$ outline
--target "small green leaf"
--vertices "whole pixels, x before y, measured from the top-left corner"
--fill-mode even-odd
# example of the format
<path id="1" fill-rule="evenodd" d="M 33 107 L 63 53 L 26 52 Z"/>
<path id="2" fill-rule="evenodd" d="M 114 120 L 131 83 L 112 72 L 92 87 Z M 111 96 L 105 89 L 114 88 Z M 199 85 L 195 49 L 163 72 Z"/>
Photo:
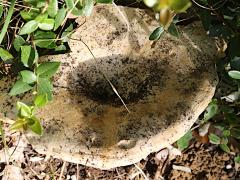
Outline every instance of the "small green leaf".
<path id="1" fill-rule="evenodd" d="M 37 12 L 34 10 L 29 10 L 31 11 L 28 10 L 24 11 L 26 10 L 21 10 L 20 13 L 21 17 L 26 21 L 29 21 L 34 19 L 38 16 L 38 12 Z"/>
<path id="2" fill-rule="evenodd" d="M 25 67 L 29 67 L 28 62 L 31 56 L 32 47 L 27 45 L 23 46 L 21 46 L 21 61 L 24 65 Z"/>
<path id="3" fill-rule="evenodd" d="M 38 24 L 38 25 L 40 29 L 48 31 L 53 29 L 54 25 L 54 19 L 47 18 L 49 19 L 43 19 L 45 20 L 41 21 L 42 22 Z"/>
<path id="4" fill-rule="evenodd" d="M 47 97 L 50 102 L 52 99 L 52 95 L 53 87 L 51 81 L 47 78 L 38 78 L 38 87 L 37 85 L 38 89 L 38 93 L 41 94 L 47 94 Z"/>
<path id="5" fill-rule="evenodd" d="M 33 32 L 38 29 L 38 22 L 34 20 L 32 20 L 30 21 L 25 24 L 24 25 L 21 29 L 19 35 L 29 34 Z"/>
<path id="6" fill-rule="evenodd" d="M 209 137 L 209 139 L 210 143 L 215 144 L 220 144 L 221 140 L 219 136 L 218 138 L 218 136 L 214 134 L 210 134 Z"/>
<path id="7" fill-rule="evenodd" d="M 177 141 L 178 149 L 182 150 L 181 151 L 187 148 L 189 145 L 190 140 L 194 137 L 192 137 L 192 132 L 190 131 L 189 130 L 186 134 Z"/>
<path id="8" fill-rule="evenodd" d="M 40 31 L 41 30 L 37 31 L 34 35 L 35 42 L 36 46 L 40 47 L 41 48 L 49 48 L 53 43 L 54 45 L 54 41 L 56 37 L 56 34 L 54 32 L 48 31 L 50 32 Z"/>
<path id="9" fill-rule="evenodd" d="M 173 23 L 172 22 L 168 29 L 168 32 L 172 35 L 176 37 L 179 37 L 179 33 L 177 28 L 175 24 Z"/>
<path id="10" fill-rule="evenodd" d="M 67 49 L 65 45 L 63 44 L 62 44 L 58 46 L 56 48 L 55 46 L 55 51 L 66 51 Z"/>
<path id="11" fill-rule="evenodd" d="M 36 81 L 37 79 L 36 75 L 31 71 L 27 70 L 24 70 L 20 72 L 23 82 L 25 82 L 29 84 L 30 84 Z"/>
<path id="12" fill-rule="evenodd" d="M 224 151 L 228 153 L 230 153 L 230 149 L 227 144 L 220 144 L 219 147 Z"/>
<path id="13" fill-rule="evenodd" d="M 48 6 L 47 11 L 49 16 L 53 18 L 54 17 L 57 15 L 58 9 L 58 1 L 56 0 L 50 0 Z"/>
<path id="14" fill-rule="evenodd" d="M 85 0 L 85 2 L 83 10 L 85 16 L 90 16 L 92 12 L 94 4 L 93 0 Z"/>
<path id="15" fill-rule="evenodd" d="M 27 118 L 31 117 L 32 112 L 30 107 L 27 105 L 21 102 L 17 102 L 18 116 L 22 117 L 26 117 Z"/>
<path id="16" fill-rule="evenodd" d="M 159 27 L 155 29 L 149 37 L 149 40 L 153 41 L 154 40 L 158 40 L 160 38 L 164 31 L 164 28 L 163 27 Z"/>
<path id="17" fill-rule="evenodd" d="M 232 70 L 228 72 L 228 75 L 234 79 L 238 79 L 239 81 L 240 77 L 240 71 Z"/>
<path id="18" fill-rule="evenodd" d="M 217 100 L 216 102 L 216 100 L 212 100 L 212 103 L 211 101 L 205 111 L 203 121 L 205 122 L 207 121 L 217 114 L 218 110 Z"/>
<path id="19" fill-rule="evenodd" d="M 37 71 L 36 71 L 38 76 L 44 78 L 50 78 L 55 74 L 58 69 L 60 65 L 60 62 L 45 62 L 41 64 L 37 67 Z"/>
<path id="20" fill-rule="evenodd" d="M 10 53 L 6 50 L 2 48 L 0 48 L 0 57 L 3 61 L 7 61 L 8 60 L 13 59 L 13 57 L 11 53 Z"/>
<path id="21" fill-rule="evenodd" d="M 9 93 L 10 96 L 14 96 L 28 91 L 32 89 L 33 87 L 22 81 L 24 80 L 20 79 L 13 85 L 13 86 Z"/>
<path id="22" fill-rule="evenodd" d="M 240 164 L 240 155 L 239 155 L 234 158 L 234 162 Z"/>
<path id="23" fill-rule="evenodd" d="M 39 24 L 40 23 L 46 19 L 48 18 L 48 14 L 46 13 L 42 13 L 44 14 L 40 14 L 35 18 L 35 22 L 36 20 Z"/>
<path id="24" fill-rule="evenodd" d="M 64 20 L 66 16 L 66 12 L 67 12 L 65 8 L 61 8 L 58 12 L 55 19 L 54 30 L 54 31 L 58 29 L 58 28 L 62 23 Z"/>
<path id="25" fill-rule="evenodd" d="M 21 118 L 18 119 L 11 125 L 10 130 L 12 131 L 22 129 L 26 122 L 26 121 L 23 120 L 25 119 L 19 119 Z"/>
<path id="26" fill-rule="evenodd" d="M 24 38 L 20 37 L 22 36 L 17 35 L 14 40 L 13 44 L 16 51 L 19 52 L 19 51 L 21 47 L 22 46 L 26 44 L 26 40 L 25 42 Z"/>
<path id="27" fill-rule="evenodd" d="M 104 3 L 109 4 L 113 2 L 113 0 L 96 0 L 97 3 Z"/>
<path id="28" fill-rule="evenodd" d="M 48 99 L 47 94 L 40 94 L 42 95 L 37 95 L 34 101 L 35 106 L 42 107 L 48 103 Z"/>
<path id="29" fill-rule="evenodd" d="M 29 119 L 26 120 L 30 122 L 28 125 L 29 129 L 35 133 L 41 136 L 43 133 L 42 124 L 41 126 L 40 120 L 33 116 L 34 117 L 32 117 Z"/>
<path id="30" fill-rule="evenodd" d="M 230 136 L 230 131 L 228 130 L 224 130 L 223 133 L 224 136 Z"/>
<path id="31" fill-rule="evenodd" d="M 68 41 L 71 36 L 73 32 L 73 24 L 70 24 L 64 31 L 61 36 L 62 41 L 64 42 L 68 42 Z"/>

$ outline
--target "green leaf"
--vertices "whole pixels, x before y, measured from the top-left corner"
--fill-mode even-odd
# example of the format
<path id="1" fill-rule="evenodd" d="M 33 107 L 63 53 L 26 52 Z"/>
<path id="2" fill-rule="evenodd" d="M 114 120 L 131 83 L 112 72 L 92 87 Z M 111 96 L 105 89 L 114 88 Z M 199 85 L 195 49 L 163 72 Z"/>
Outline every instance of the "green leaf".
<path id="1" fill-rule="evenodd" d="M 37 79 L 36 75 L 31 71 L 27 70 L 24 70 L 20 72 L 23 82 L 25 82 L 29 84 L 30 84 L 36 81 Z"/>
<path id="2" fill-rule="evenodd" d="M 227 144 L 220 144 L 219 147 L 224 151 L 228 153 L 230 153 L 230 149 Z"/>
<path id="3" fill-rule="evenodd" d="M 65 29 L 61 36 L 62 41 L 64 42 L 68 42 L 68 41 L 71 36 L 73 32 L 73 24 L 71 24 L 68 26 L 69 27 Z"/>
<path id="4" fill-rule="evenodd" d="M 163 27 L 159 27 L 155 29 L 149 37 L 149 40 L 152 40 L 150 41 L 154 40 L 158 40 L 160 38 L 164 31 L 164 28 Z"/>
<path id="5" fill-rule="evenodd" d="M 35 62 L 38 58 L 38 54 L 37 50 L 34 50 L 32 46 L 24 45 L 26 46 L 21 46 L 21 62 L 23 63 L 25 67 L 31 67 Z"/>
<path id="6" fill-rule="evenodd" d="M 3 6 L 4 5 L 0 4 L 0 19 L 2 17 L 3 11 Z"/>
<path id="7" fill-rule="evenodd" d="M 58 29 L 58 28 L 62 23 L 64 20 L 66 16 L 66 9 L 65 8 L 61 8 L 57 13 L 55 20 L 54 29 L 54 31 Z"/>
<path id="8" fill-rule="evenodd" d="M 90 16 L 92 12 L 94 4 L 93 0 L 85 0 L 85 2 L 83 10 L 85 16 Z"/>
<path id="9" fill-rule="evenodd" d="M 181 151 L 187 148 L 189 145 L 190 140 L 194 137 L 192 137 L 192 132 L 190 131 L 189 130 L 186 134 L 177 141 L 178 149 L 182 150 Z"/>
<path id="10" fill-rule="evenodd" d="M 219 137 L 216 135 L 211 133 L 209 136 L 209 139 L 210 143 L 215 144 L 220 144 L 221 140 L 220 137 Z"/>
<path id="11" fill-rule="evenodd" d="M 38 12 L 34 10 L 29 10 L 31 11 L 28 10 L 24 11 L 26 10 L 21 10 L 20 13 L 21 17 L 26 21 L 29 21 L 34 19 L 38 16 Z"/>
<path id="12" fill-rule="evenodd" d="M 49 16 L 53 18 L 57 15 L 58 11 L 58 1 L 56 0 L 50 0 L 48 6 L 47 11 Z"/>
<path id="13" fill-rule="evenodd" d="M 24 65 L 25 67 L 29 67 L 29 60 L 32 58 L 34 58 L 32 52 L 33 54 L 32 50 L 33 50 L 31 46 L 29 45 L 24 45 L 26 46 L 21 46 L 21 61 Z"/>
<path id="14" fill-rule="evenodd" d="M 32 20 L 30 21 L 25 24 L 24 25 L 21 29 L 19 35 L 29 34 L 33 32 L 38 29 L 38 22 L 34 20 Z"/>
<path id="15" fill-rule="evenodd" d="M 240 71 L 232 70 L 228 72 L 228 74 L 231 78 L 236 79 L 238 79 L 239 81 L 240 77 Z"/>
<path id="16" fill-rule="evenodd" d="M 47 18 L 49 19 L 45 19 L 38 24 L 38 25 L 40 29 L 48 31 L 53 29 L 54 25 L 54 19 L 53 19 Z"/>
<path id="17" fill-rule="evenodd" d="M 168 29 L 168 32 L 172 35 L 176 37 L 179 37 L 179 33 L 177 28 L 175 24 L 173 23 L 172 22 Z"/>
<path id="18" fill-rule="evenodd" d="M 2 48 L 0 48 L 0 58 L 4 61 L 6 61 L 14 58 L 11 53 L 10 53 L 6 50 Z"/>
<path id="19" fill-rule="evenodd" d="M 29 118 L 31 119 L 27 119 L 30 123 L 28 125 L 29 129 L 35 133 L 39 135 L 42 135 L 43 133 L 42 124 L 41 126 L 40 120 L 33 116 L 34 117 Z"/>
<path id="20" fill-rule="evenodd" d="M 41 48 L 50 48 L 51 44 L 54 44 L 54 41 L 56 37 L 56 34 L 55 33 L 50 31 L 51 32 L 47 32 L 41 31 L 40 30 L 38 31 L 34 34 L 34 37 L 36 46 L 40 47 Z"/>
<path id="21" fill-rule="evenodd" d="M 240 155 L 239 155 L 234 158 L 234 162 L 240 164 Z"/>
<path id="22" fill-rule="evenodd" d="M 218 107 L 217 102 L 216 100 L 212 100 L 212 103 L 211 101 L 205 111 L 203 121 L 205 122 L 207 121 L 216 115 L 218 111 Z"/>
<path id="23" fill-rule="evenodd" d="M 36 71 L 38 76 L 44 78 L 50 78 L 55 74 L 58 69 L 60 65 L 60 62 L 45 62 L 43 63 L 38 66 Z"/>
<path id="24" fill-rule="evenodd" d="M 42 107 L 48 103 L 48 99 L 47 94 L 40 94 L 42 95 L 37 95 L 34 101 L 35 106 Z"/>
<path id="25" fill-rule="evenodd" d="M 24 38 L 20 37 L 22 36 L 17 35 L 14 40 L 13 44 L 16 51 L 19 52 L 19 51 L 21 47 L 22 46 L 26 44 L 26 40 L 25 42 Z"/>
<path id="26" fill-rule="evenodd" d="M 22 81 L 24 80 L 20 79 L 13 85 L 13 86 L 9 93 L 11 95 L 9 96 L 14 96 L 28 91 L 32 89 L 33 87 Z"/>
<path id="27" fill-rule="evenodd" d="M 47 94 L 47 97 L 50 102 L 52 99 L 52 95 L 53 87 L 51 81 L 47 78 L 38 78 L 38 87 L 37 85 L 38 89 L 38 93 L 41 95 L 42 94 Z"/>
<path id="28" fill-rule="evenodd" d="M 48 18 L 48 14 L 46 13 L 42 13 L 44 14 L 40 14 L 35 18 L 35 22 L 36 20 L 39 24 L 40 23 L 46 19 Z"/>
<path id="29" fill-rule="evenodd" d="M 230 136 L 230 131 L 228 130 L 224 130 L 223 132 L 223 136 Z"/>
<path id="30" fill-rule="evenodd" d="M 67 49 L 65 45 L 63 44 L 62 44 L 58 46 L 56 48 L 55 46 L 55 51 L 66 51 Z"/>
<path id="31" fill-rule="evenodd" d="M 26 122 L 25 123 L 24 119 L 20 119 L 20 118 L 16 120 L 10 127 L 10 129 L 11 131 L 16 130 L 22 129 Z"/>
<path id="32" fill-rule="evenodd" d="M 91 13 L 93 8 L 94 2 L 93 0 L 86 0 L 81 3 L 78 3 L 74 8 L 74 4 L 73 6 L 71 1 L 70 4 L 70 6 L 73 8 L 69 8 L 73 10 L 70 12 L 74 15 L 79 16 L 83 15 L 88 16 L 90 16 Z"/>
<path id="33" fill-rule="evenodd" d="M 27 105 L 21 102 L 17 102 L 18 116 L 23 117 L 27 117 L 27 118 L 31 117 L 32 112 L 30 107 Z"/>
<path id="34" fill-rule="evenodd" d="M 74 0 L 65 0 L 65 4 L 66 3 L 68 9 L 73 9 L 74 7 Z"/>

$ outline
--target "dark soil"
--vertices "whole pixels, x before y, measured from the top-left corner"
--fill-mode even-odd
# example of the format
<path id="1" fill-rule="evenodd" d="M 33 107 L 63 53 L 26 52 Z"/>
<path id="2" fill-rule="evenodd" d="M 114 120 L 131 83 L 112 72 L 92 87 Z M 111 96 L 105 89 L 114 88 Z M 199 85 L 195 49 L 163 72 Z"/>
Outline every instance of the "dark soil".
<path id="1" fill-rule="evenodd" d="M 84 166 L 62 161 L 61 159 L 48 158 L 44 155 L 38 154 L 29 144 L 24 151 L 24 162 L 21 162 L 21 174 L 23 175 L 23 179 L 29 180 L 42 179 L 46 180 L 55 179 L 60 179 L 60 175 L 62 174 L 62 179 L 76 180 L 77 179 L 87 179 L 91 180 L 96 179 L 116 179 L 120 180 L 127 179 L 144 179 L 144 175 L 149 179 L 169 179 L 173 180 L 186 179 L 192 179 L 203 180 L 208 179 L 212 180 L 223 179 L 229 179 L 231 180 L 240 179 L 240 172 L 235 170 L 234 157 L 235 156 L 225 153 L 215 145 L 207 144 L 203 144 L 199 142 L 194 142 L 188 149 L 184 151 L 182 155 L 177 157 L 171 161 L 167 158 L 162 161 L 157 161 L 155 153 L 150 155 L 146 160 L 143 160 L 135 165 L 117 168 L 107 171 Z M 173 165 L 186 167 L 191 169 L 191 173 L 173 169 Z M 7 168 L 6 163 L 0 163 L 0 171 L 3 172 Z M 137 166 L 141 169 L 143 173 L 140 172 L 136 166 Z M 33 161 L 32 158 L 38 158 Z"/>

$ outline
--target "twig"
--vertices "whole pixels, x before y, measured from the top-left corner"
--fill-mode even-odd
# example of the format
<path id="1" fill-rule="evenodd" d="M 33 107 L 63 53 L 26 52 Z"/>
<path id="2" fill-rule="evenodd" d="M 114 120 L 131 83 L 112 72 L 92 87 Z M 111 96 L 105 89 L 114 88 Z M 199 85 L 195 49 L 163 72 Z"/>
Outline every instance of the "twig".
<path id="1" fill-rule="evenodd" d="M 77 164 L 77 169 L 76 167 L 77 171 L 76 176 L 77 176 L 76 179 L 78 180 L 79 178 L 79 164 Z"/>
<path id="2" fill-rule="evenodd" d="M 145 180 L 149 180 L 149 179 L 145 174 L 140 167 L 135 164 L 134 164 L 136 168 L 137 168 L 144 178 Z"/>
<path id="3" fill-rule="evenodd" d="M 100 70 L 101 73 L 108 82 L 110 85 L 115 94 L 116 94 L 121 101 L 125 108 L 128 112 L 129 114 L 130 112 L 130 111 L 126 105 L 124 101 L 121 97 L 117 91 L 117 90 L 111 82 L 107 76 L 104 72 Z M 94 55 L 89 47 L 85 42 L 80 39 L 70 38 L 70 39 L 79 41 L 83 43 L 87 48 L 91 54 L 95 62 L 97 62 L 97 61 Z M 95 64 L 96 69 L 98 69 L 98 68 Z"/>
<path id="4" fill-rule="evenodd" d="M 63 173 L 66 165 L 66 161 L 64 161 L 63 164 L 59 178 L 59 180 L 62 180 Z"/>
<path id="5" fill-rule="evenodd" d="M 126 17 L 116 4 L 114 2 L 112 3 L 119 13 L 123 18 L 123 19 L 125 22 L 127 26 L 127 30 L 129 31 L 130 27 L 128 19 Z"/>

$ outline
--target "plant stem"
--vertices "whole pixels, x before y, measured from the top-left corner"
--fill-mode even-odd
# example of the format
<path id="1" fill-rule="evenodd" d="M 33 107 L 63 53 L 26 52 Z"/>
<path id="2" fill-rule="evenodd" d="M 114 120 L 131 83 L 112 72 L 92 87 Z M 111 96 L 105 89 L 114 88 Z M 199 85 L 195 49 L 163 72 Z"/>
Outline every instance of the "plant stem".
<path id="1" fill-rule="evenodd" d="M 11 0 L 11 4 L 9 8 L 8 12 L 4 25 L 0 34 L 0 46 L 2 42 L 7 31 L 9 24 L 11 20 L 12 14 L 13 16 L 14 8 L 16 0 Z M 2 4 L 2 1 L 1 2 Z"/>

